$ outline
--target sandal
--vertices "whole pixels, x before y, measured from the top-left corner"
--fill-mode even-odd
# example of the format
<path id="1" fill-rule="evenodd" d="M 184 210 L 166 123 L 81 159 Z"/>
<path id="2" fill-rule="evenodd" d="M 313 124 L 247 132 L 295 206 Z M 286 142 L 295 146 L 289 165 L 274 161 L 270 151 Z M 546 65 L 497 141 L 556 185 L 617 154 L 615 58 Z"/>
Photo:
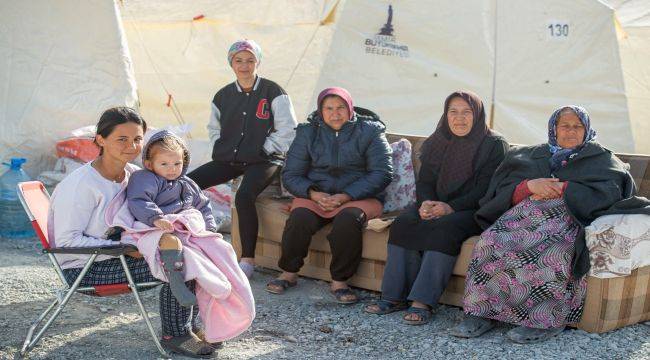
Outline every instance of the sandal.
<path id="1" fill-rule="evenodd" d="M 341 304 L 345 304 L 347 305 L 357 303 L 359 300 L 356 294 L 348 287 L 347 288 L 343 288 L 334 290 L 330 290 L 330 291 L 333 295 L 335 298 L 337 303 Z M 345 300 L 344 297 L 348 297 L 349 296 L 353 296 L 353 299 Z"/>
<path id="2" fill-rule="evenodd" d="M 490 319 L 479 317 L 472 315 L 466 315 L 464 320 L 449 333 L 454 336 L 464 338 L 473 338 L 478 337 L 495 327 L 496 323 L 495 321 Z"/>
<path id="3" fill-rule="evenodd" d="M 214 354 L 215 349 L 207 343 L 196 339 L 191 334 L 187 334 L 179 337 L 168 337 L 170 338 L 163 337 L 160 341 L 161 345 L 170 352 L 193 358 L 212 358 Z"/>
<path id="4" fill-rule="evenodd" d="M 203 341 L 214 349 L 216 350 L 221 349 L 224 347 L 223 342 L 208 342 L 205 338 L 205 333 L 203 329 L 199 329 L 194 331 L 193 332 L 199 340 Z"/>
<path id="5" fill-rule="evenodd" d="M 412 306 L 407 309 L 405 314 L 402 319 L 405 324 L 412 325 L 423 325 L 431 321 L 433 315 L 431 310 L 422 308 L 414 307 Z M 416 320 L 405 318 L 409 315 L 413 315 L 413 314 L 418 316 L 419 318 Z"/>
<path id="6" fill-rule="evenodd" d="M 382 315 L 389 314 L 394 312 L 403 310 L 407 308 L 407 303 L 403 302 L 399 302 L 395 303 L 384 299 L 380 299 L 374 303 L 368 305 L 364 308 L 364 312 L 371 314 Z M 377 311 L 369 310 L 369 308 L 374 305 L 380 310 Z"/>
<path id="7" fill-rule="evenodd" d="M 565 328 L 564 326 L 556 328 L 543 329 L 533 328 L 523 326 L 519 326 L 508 331 L 507 337 L 514 342 L 522 344 L 527 344 L 541 342 L 549 339 L 561 333 Z"/>
<path id="8" fill-rule="evenodd" d="M 297 281 L 291 282 L 287 280 L 279 279 L 274 279 L 267 284 L 266 289 L 268 292 L 279 295 L 284 293 L 288 288 L 293 287 L 297 285 Z"/>

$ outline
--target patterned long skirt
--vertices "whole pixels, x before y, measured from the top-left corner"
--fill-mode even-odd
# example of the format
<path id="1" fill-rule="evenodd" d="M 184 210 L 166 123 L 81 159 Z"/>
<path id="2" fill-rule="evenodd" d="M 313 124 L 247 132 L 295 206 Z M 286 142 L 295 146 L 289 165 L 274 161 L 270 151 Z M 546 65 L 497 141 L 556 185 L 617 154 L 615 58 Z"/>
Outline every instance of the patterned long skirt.
<path id="1" fill-rule="evenodd" d="M 573 279 L 571 263 L 574 252 L 574 244 L 580 228 L 568 213 L 564 200 L 560 199 L 541 201 L 526 199 L 505 213 L 489 228 L 483 232 L 474 249 L 467 274 L 465 292 L 463 300 L 465 313 L 523 326 L 546 329 L 580 321 L 586 292 L 586 277 Z"/>

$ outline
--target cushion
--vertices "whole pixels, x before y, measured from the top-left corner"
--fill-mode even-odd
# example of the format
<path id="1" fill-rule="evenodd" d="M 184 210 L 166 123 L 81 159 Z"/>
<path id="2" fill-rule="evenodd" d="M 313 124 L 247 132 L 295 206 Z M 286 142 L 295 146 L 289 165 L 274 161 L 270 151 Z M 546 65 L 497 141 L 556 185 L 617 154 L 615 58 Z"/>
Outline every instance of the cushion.
<path id="1" fill-rule="evenodd" d="M 403 209 L 416 202 L 415 177 L 412 161 L 412 154 L 411 143 L 407 140 L 402 138 L 398 141 L 390 144 L 392 150 L 393 172 L 393 180 L 385 190 L 384 212 L 398 211 Z"/>
<path id="2" fill-rule="evenodd" d="M 599 278 L 610 278 L 630 275 L 633 270 L 639 268 L 650 265 L 650 215 L 635 214 L 631 215 L 618 214 L 602 216 L 598 218 L 585 228 L 586 243 L 589 250 L 591 263 L 590 275 Z"/>

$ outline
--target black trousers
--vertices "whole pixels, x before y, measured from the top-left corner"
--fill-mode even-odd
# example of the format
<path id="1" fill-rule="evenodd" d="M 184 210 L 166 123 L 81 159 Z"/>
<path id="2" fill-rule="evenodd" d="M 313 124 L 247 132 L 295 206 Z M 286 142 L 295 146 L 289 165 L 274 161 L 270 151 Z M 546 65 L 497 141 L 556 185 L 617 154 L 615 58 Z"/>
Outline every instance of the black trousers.
<path id="1" fill-rule="evenodd" d="M 242 257 L 254 258 L 258 231 L 258 218 L 255 205 L 256 198 L 272 181 L 280 166 L 269 163 L 257 163 L 253 164 L 241 163 L 229 163 L 210 161 L 191 172 L 187 176 L 197 183 L 201 189 L 224 183 L 243 174 L 243 178 L 235 197 L 235 204 L 239 222 L 239 230 L 242 247 Z"/>
<path id="2" fill-rule="evenodd" d="M 338 213 L 334 218 L 330 219 L 323 218 L 306 208 L 297 208 L 292 210 L 285 226 L 282 239 L 282 253 L 278 263 L 279 267 L 288 272 L 298 272 L 304 264 L 304 259 L 307 255 L 312 236 L 325 225 L 332 222 L 332 230 L 327 236 L 330 245 L 332 256 L 330 271 L 332 279 L 336 281 L 346 281 L 355 274 L 361 260 L 362 252 L 362 232 L 366 217 L 365 213 L 359 208 L 347 208 Z"/>

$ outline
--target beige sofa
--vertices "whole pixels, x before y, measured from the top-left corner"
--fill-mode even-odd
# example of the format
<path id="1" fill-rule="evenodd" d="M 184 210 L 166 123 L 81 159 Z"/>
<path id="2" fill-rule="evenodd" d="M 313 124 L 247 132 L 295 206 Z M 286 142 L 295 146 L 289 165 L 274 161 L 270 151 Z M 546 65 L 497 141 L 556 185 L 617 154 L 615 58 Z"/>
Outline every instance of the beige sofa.
<path id="1" fill-rule="evenodd" d="M 644 321 L 650 320 L 650 266 L 635 270 L 630 276 L 610 279 L 588 278 L 588 292 L 582 320 L 575 326 L 589 332 L 600 333 Z M 262 267 L 279 270 L 277 263 L 280 253 L 280 243 L 283 230 L 288 215 L 283 209 L 290 201 L 275 199 L 269 196 L 261 196 L 256 203 L 260 221 L 256 254 L 256 263 Z M 356 275 L 350 280 L 350 285 L 369 290 L 380 291 L 386 255 L 386 247 L 389 231 L 377 232 L 365 229 L 363 236 L 363 258 Z M 300 274 L 307 277 L 326 280 L 330 280 L 329 269 L 331 255 L 325 235 L 330 231 L 330 224 L 314 236 L 307 259 Z M 454 269 L 452 279 L 439 302 L 449 305 L 461 306 L 465 277 L 473 247 L 479 237 L 472 237 L 465 241 Z M 650 198 L 650 156 L 618 154 L 621 159 L 631 165 L 631 171 L 642 195 Z M 416 155 L 425 137 L 392 134 L 388 134 L 389 141 L 393 142 L 405 137 L 412 143 L 414 168 L 419 170 L 419 164 Z M 241 248 L 239 239 L 237 214 L 233 210 L 232 237 L 234 248 L 240 254 Z"/>

